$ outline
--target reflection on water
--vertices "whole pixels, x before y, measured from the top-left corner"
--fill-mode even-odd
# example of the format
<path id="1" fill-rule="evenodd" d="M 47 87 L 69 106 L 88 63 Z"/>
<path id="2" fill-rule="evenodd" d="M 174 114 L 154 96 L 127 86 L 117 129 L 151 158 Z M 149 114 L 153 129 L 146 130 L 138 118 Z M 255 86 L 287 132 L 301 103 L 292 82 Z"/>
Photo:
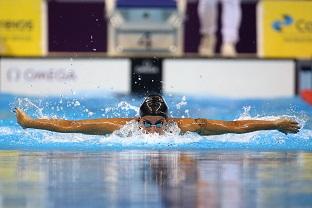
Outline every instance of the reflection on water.
<path id="1" fill-rule="evenodd" d="M 129 151 L 95 152 L 91 153 L 81 152 L 53 152 L 49 153 L 37 152 L 0 151 L 0 207 L 154 207 L 275 207 L 312 207 L 312 153 L 254 152 L 172 152 L 162 152 Z"/>

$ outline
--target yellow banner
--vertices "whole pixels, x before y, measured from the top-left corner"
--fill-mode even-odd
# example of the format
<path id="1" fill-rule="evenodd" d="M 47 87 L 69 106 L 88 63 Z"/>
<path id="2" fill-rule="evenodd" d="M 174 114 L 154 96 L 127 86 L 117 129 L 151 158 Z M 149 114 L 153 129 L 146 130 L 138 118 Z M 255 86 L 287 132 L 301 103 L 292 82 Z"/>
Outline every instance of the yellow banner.
<path id="1" fill-rule="evenodd" d="M 0 0 L 0 55 L 19 56 L 42 56 L 45 52 L 45 43 L 43 35 L 43 20 L 43 5 L 45 2 L 41 0 Z"/>
<path id="2" fill-rule="evenodd" d="M 261 1 L 258 8 L 258 44 L 260 56 L 265 57 L 271 57 L 306 58 L 312 58 L 312 1 L 295 0 L 291 1 L 271 0 Z"/>

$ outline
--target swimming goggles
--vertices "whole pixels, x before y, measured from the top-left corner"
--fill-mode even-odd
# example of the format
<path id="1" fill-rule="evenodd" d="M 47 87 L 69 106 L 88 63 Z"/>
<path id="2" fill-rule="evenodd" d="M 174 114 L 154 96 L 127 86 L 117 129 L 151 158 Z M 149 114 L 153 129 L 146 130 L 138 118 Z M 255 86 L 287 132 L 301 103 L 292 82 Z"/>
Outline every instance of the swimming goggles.
<path id="1" fill-rule="evenodd" d="M 143 126 L 146 128 L 151 128 L 153 126 L 157 127 L 155 128 L 159 128 L 163 127 L 163 122 L 161 121 L 159 121 L 154 124 L 150 123 L 152 122 L 147 121 L 143 121 Z"/>

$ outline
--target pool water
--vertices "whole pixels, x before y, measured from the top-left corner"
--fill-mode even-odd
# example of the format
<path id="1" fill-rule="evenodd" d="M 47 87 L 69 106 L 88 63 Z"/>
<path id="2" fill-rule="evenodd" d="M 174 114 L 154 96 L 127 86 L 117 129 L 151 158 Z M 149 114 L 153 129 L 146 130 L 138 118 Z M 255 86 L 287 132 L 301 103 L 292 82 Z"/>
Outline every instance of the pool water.
<path id="1" fill-rule="evenodd" d="M 14 107 L 19 107 L 33 117 L 40 118 L 87 119 L 106 117 L 138 117 L 138 110 L 143 98 L 139 97 L 104 95 L 100 97 L 93 96 L 85 97 L 81 96 L 69 97 L 24 97 L 5 94 L 0 95 L 1 108 L 0 113 L 0 149 L 16 149 L 36 151 L 47 150 L 86 150 L 90 151 L 135 149 L 180 150 L 235 149 L 268 151 L 272 150 L 283 151 L 295 150 L 312 151 L 312 107 L 305 103 L 299 98 L 289 98 L 265 100 L 234 100 L 210 97 L 170 96 L 165 97 L 172 117 L 190 117 L 228 120 L 247 119 L 275 119 L 279 117 L 290 117 L 296 119 L 302 127 L 298 134 L 285 135 L 277 131 L 261 131 L 238 135 L 234 134 L 229 134 L 214 136 L 200 136 L 195 133 L 188 133 L 184 135 L 178 135 L 178 130 L 164 136 L 152 135 L 146 135 L 139 132 L 133 132 L 135 125 L 130 125 L 120 131 L 110 135 L 99 136 L 78 134 L 58 133 L 41 130 L 28 129 L 24 130 L 16 123 L 15 116 L 13 112 Z M 127 137 L 130 131 L 133 136 Z"/>
<path id="2" fill-rule="evenodd" d="M 200 96 L 165 95 L 172 117 L 194 117 L 229 120 L 246 119 L 275 119 L 281 116 L 295 118 L 302 127 L 298 134 L 285 135 L 277 131 L 259 131 L 241 135 L 229 134 L 214 136 L 200 136 L 194 133 L 188 133 L 182 136 L 175 132 L 162 136 L 141 134 L 135 131 L 130 137 L 125 136 L 130 131 L 134 131 L 133 126 L 129 126 L 121 132 L 100 136 L 77 134 L 67 134 L 31 129 L 22 129 L 16 122 L 13 111 L 14 107 L 19 107 L 33 117 L 48 117 L 70 119 L 78 119 L 106 117 L 136 117 L 142 98 L 120 95 L 84 93 L 70 96 L 42 97 L 29 97 L 7 94 L 0 94 L 0 207 L 312 207 L 312 108 L 297 97 L 260 100 L 251 99 L 239 100 Z"/>
<path id="3" fill-rule="evenodd" d="M 15 151 L 0 151 L 0 207 L 217 207 L 229 207 L 233 208 L 250 207 L 311 207 L 312 201 L 312 153 L 299 152 L 264 152 L 230 151 L 149 151 L 127 150 L 129 151 L 71 152 L 47 151 L 43 152 Z"/>

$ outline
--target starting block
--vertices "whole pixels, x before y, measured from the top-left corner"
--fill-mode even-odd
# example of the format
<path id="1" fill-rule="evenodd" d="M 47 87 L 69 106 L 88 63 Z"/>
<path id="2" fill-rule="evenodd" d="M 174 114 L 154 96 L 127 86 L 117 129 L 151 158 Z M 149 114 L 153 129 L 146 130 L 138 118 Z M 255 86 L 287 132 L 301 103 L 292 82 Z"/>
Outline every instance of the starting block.
<path id="1" fill-rule="evenodd" d="M 130 1 L 126 0 L 106 0 L 106 13 L 109 20 L 108 33 L 108 54 L 113 55 L 181 55 L 183 51 L 183 21 L 185 13 L 186 0 L 134 0 Z"/>

